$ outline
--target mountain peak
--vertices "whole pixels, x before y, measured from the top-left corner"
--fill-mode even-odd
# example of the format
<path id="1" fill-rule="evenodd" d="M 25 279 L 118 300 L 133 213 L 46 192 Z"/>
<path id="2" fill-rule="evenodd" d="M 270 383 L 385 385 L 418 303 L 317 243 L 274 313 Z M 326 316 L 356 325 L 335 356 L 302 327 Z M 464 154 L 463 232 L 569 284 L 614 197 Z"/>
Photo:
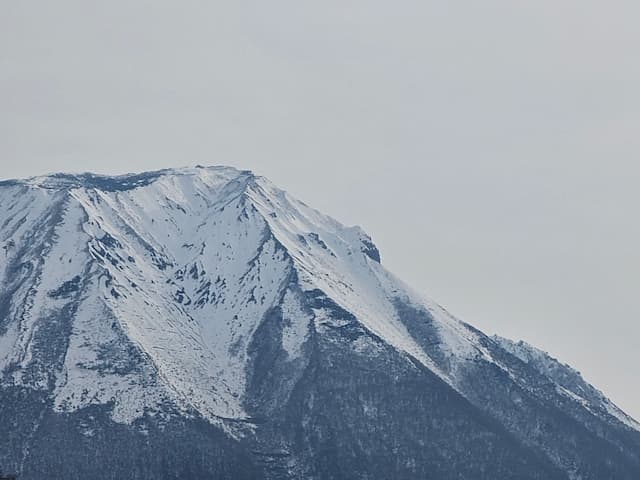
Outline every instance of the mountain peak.
<path id="1" fill-rule="evenodd" d="M 354 478 L 496 478 L 557 479 L 636 478 L 640 467 L 640 427 L 574 371 L 525 344 L 488 337 L 408 287 L 383 267 L 377 247 L 360 227 L 348 227 L 304 204 L 262 177 L 229 167 L 193 167 L 111 177 L 92 174 L 59 174 L 0 183 L 0 353 L 0 424 L 14 425 L 25 408 L 16 398 L 38 399 L 29 403 L 29 420 L 0 443 L 0 451 L 48 452 L 29 443 L 47 426 L 64 424 L 62 431 L 82 436 L 74 445 L 98 445 L 106 432 L 122 432 L 142 445 L 161 437 L 160 444 L 176 446 L 176 439 L 164 439 L 167 425 L 193 433 L 217 431 L 218 437 L 247 448 L 252 458 L 276 472 L 247 478 L 337 478 L 362 469 Z M 198 478 L 218 477 L 207 463 Z M 374 463 L 388 455 L 390 441 L 396 458 Z M 600 463 L 584 452 L 604 452 Z M 465 458 L 454 473 L 450 460 Z M 157 461 L 154 451 L 145 457 L 145 464 Z M 193 465 L 193 452 L 184 454 Z M 35 432 L 24 440 L 21 432 Z"/>
<path id="2" fill-rule="evenodd" d="M 358 227 L 347 227 L 300 202 L 262 177 L 230 167 L 194 167 L 116 176 L 88 174 L 59 174 L 3 183 L 7 186 L 28 186 L 31 190 L 16 197 L 13 188 L 0 189 L 0 208 L 6 209 L 4 244 L 7 257 L 7 273 L 15 262 L 33 261 L 39 273 L 46 295 L 34 306 L 46 309 L 46 301 L 66 299 L 70 292 L 81 292 L 100 301 L 101 307 L 86 314 L 92 317 L 107 312 L 159 370 L 174 401 L 183 406 L 188 391 L 190 408 L 207 417 L 246 417 L 242 403 L 249 342 L 261 318 L 285 297 L 293 274 L 299 291 L 323 291 L 337 306 L 377 323 L 377 334 L 385 335 L 382 311 L 391 312 L 391 307 L 375 295 L 376 270 L 368 262 L 379 263 L 379 254 L 369 237 Z M 56 380 L 60 408 L 78 408 L 84 406 L 76 392 L 87 379 L 66 373 L 64 382 Z M 186 352 L 195 349 L 184 337 L 201 338 L 203 353 L 174 356 L 162 352 L 178 345 Z M 155 315 L 173 319 L 173 335 L 158 336 Z M 145 411 L 141 407 L 137 413 L 116 410 L 115 416 L 129 422 Z M 289 337 L 289 348 L 294 353 L 305 339 L 299 336 Z M 393 329 L 393 342 L 400 348 L 413 343 L 406 337 L 403 342 Z M 71 259 L 55 270 L 47 266 L 56 259 Z M 26 380 L 18 368 L 15 380 Z M 47 383 L 52 376 L 43 374 L 40 381 Z M 18 213 L 24 210 L 31 210 L 24 219 Z M 201 378 L 217 377 L 216 384 Z M 207 319 L 213 314 L 217 319 L 214 325 Z M 15 361 L 10 354 L 4 364 Z M 97 389 L 103 382 L 96 379 L 94 384 Z"/>
<path id="3" fill-rule="evenodd" d="M 145 172 L 114 175 L 97 174 L 89 172 L 79 173 L 54 173 L 42 176 L 31 177 L 23 179 L 13 179 L 0 181 L 0 186 L 25 185 L 55 190 L 60 189 L 87 188 L 108 191 L 125 191 L 149 185 L 163 177 L 192 177 L 225 179 L 229 181 L 235 178 L 248 177 L 254 177 L 252 172 L 227 166 L 203 166 L 199 165 L 194 167 L 171 168 Z"/>

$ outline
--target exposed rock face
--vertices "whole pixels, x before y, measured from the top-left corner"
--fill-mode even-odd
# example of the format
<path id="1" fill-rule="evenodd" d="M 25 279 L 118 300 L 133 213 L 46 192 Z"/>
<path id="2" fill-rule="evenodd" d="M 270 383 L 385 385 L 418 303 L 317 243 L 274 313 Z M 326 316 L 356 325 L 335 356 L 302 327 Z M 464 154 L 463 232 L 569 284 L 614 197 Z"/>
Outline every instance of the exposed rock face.
<path id="1" fill-rule="evenodd" d="M 123 176 L 61 175 L 0 183 L 0 466 L 25 478 L 162 479 L 184 478 L 361 479 L 640 479 L 640 426 L 571 369 L 528 345 L 485 335 L 414 292 L 382 267 L 378 249 L 359 227 L 348 228 L 310 208 L 253 173 L 223 167 L 196 168 Z"/>

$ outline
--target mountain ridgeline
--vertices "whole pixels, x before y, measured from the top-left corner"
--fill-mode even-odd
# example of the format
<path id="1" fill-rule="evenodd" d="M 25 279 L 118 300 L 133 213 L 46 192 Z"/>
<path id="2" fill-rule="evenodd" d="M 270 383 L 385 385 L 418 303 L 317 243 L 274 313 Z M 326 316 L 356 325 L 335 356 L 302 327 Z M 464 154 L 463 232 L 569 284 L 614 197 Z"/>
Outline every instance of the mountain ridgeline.
<path id="1" fill-rule="evenodd" d="M 640 476 L 640 426 L 570 368 L 528 344 L 489 336 L 458 320 L 387 272 L 372 240 L 360 227 L 347 227 L 300 202 L 260 176 L 226 167 L 196 167 L 114 177 L 63 174 L 0 182 L 0 467 L 25 479 L 230 479 L 637 480 Z"/>

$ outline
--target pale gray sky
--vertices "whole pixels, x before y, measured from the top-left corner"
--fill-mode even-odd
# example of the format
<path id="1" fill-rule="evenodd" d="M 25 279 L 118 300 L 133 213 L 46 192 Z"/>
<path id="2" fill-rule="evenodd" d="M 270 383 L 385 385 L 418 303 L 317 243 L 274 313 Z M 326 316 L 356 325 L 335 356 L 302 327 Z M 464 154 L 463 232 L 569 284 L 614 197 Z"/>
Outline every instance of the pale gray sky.
<path id="1" fill-rule="evenodd" d="M 640 225 L 639 221 L 640 137 L 640 3 L 636 0 L 503 0 L 467 1 L 293 0 L 216 2 L 211 0 L 7 1 L 0 2 L 0 177 L 22 177 L 53 171 L 128 172 L 194 164 L 228 164 L 257 171 L 307 202 L 346 223 L 360 223 L 374 236 L 388 267 L 466 321 L 486 331 L 532 342 L 574 366 L 630 413 L 640 419 Z"/>

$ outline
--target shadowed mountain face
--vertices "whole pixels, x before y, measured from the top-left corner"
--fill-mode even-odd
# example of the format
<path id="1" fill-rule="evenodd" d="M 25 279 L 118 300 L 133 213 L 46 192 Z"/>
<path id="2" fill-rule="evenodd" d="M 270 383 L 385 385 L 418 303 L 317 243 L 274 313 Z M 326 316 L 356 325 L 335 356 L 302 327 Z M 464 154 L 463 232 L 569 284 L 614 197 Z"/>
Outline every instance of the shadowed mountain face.
<path id="1" fill-rule="evenodd" d="M 640 477 L 640 426 L 570 368 L 531 346 L 483 334 L 410 289 L 381 266 L 380 253 L 369 236 L 358 227 L 346 227 L 289 196 L 262 177 L 225 167 L 201 167 L 115 177 L 64 174 L 0 183 L 0 467 L 23 478 L 234 479 L 493 479 L 636 480 Z"/>

